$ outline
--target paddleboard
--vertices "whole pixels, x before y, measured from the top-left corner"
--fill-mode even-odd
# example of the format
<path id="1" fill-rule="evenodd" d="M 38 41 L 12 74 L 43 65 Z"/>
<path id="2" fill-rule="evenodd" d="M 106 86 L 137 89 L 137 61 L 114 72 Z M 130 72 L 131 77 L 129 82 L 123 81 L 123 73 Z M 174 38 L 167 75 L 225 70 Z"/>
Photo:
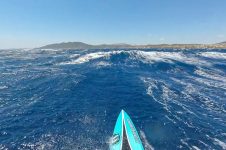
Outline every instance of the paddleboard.
<path id="1" fill-rule="evenodd" d="M 133 150 L 144 150 L 143 146 L 138 133 L 131 119 L 127 113 L 123 110 L 122 110 L 119 115 L 117 120 L 116 123 L 114 130 L 112 139 L 110 143 L 110 150 L 122 150 L 126 149 Z"/>

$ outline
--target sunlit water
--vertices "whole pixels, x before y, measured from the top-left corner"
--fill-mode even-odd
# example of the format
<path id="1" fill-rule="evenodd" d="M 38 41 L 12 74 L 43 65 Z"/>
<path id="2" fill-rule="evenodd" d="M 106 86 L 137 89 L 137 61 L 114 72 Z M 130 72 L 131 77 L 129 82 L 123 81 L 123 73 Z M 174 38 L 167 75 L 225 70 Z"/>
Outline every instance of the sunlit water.
<path id="1" fill-rule="evenodd" d="M 108 149 L 108 142 L 112 134 L 117 117 L 121 109 L 125 110 L 131 117 L 140 135 L 146 149 L 226 149 L 226 50 L 167 50 L 143 49 L 141 50 L 38 50 L 0 50 L 0 149 L 91 149 Z"/>

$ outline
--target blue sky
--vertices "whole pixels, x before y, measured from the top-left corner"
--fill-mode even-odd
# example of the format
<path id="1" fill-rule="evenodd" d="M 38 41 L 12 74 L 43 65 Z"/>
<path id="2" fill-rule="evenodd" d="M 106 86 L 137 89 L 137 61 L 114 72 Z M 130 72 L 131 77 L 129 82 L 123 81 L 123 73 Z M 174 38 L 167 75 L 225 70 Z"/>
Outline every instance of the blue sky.
<path id="1" fill-rule="evenodd" d="M 92 44 L 109 43 L 151 44 L 168 43 L 213 43 L 222 41 L 226 41 L 226 0 L 0 0 L 0 48 L 18 48 L 25 47 L 29 48 L 36 47 L 51 43 L 73 41 L 80 41 Z"/>

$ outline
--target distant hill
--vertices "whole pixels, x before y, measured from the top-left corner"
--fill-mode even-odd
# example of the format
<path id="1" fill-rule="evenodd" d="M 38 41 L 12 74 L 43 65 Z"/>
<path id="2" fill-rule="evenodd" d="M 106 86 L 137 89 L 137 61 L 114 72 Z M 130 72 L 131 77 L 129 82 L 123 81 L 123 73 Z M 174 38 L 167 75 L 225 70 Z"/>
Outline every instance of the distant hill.
<path id="1" fill-rule="evenodd" d="M 224 42 L 219 43 L 217 44 L 226 45 L 226 41 Z"/>
<path id="2" fill-rule="evenodd" d="M 69 42 L 65 43 L 62 43 L 50 44 L 39 48 L 44 49 L 97 49 L 112 48 L 127 48 L 132 47 L 131 45 L 127 44 L 106 44 L 96 45 L 92 45 L 80 42 Z"/>
<path id="3" fill-rule="evenodd" d="M 65 43 L 62 43 L 50 44 L 39 48 L 44 49 L 87 49 L 92 47 L 93 46 L 85 43 L 79 42 L 69 42 Z"/>
<path id="4" fill-rule="evenodd" d="M 66 43 L 61 43 L 51 44 L 38 48 L 41 49 L 106 49 L 123 48 L 170 48 L 187 49 L 196 49 L 213 48 L 226 48 L 226 42 L 223 42 L 215 44 L 169 44 L 151 45 L 132 45 L 121 43 L 123 44 L 108 44 L 92 45 L 80 42 L 68 42 Z"/>

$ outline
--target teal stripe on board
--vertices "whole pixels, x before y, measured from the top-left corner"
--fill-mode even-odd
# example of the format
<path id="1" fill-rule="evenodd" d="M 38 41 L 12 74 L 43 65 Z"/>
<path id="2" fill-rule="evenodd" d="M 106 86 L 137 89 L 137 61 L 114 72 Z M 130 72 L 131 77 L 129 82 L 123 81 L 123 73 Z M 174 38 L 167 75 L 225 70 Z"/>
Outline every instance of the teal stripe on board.
<path id="1" fill-rule="evenodd" d="M 110 142 L 111 142 L 110 145 L 110 150 L 120 150 L 122 149 L 123 135 L 123 125 L 122 110 L 118 117 L 116 123 L 114 130 L 113 136 Z"/>

